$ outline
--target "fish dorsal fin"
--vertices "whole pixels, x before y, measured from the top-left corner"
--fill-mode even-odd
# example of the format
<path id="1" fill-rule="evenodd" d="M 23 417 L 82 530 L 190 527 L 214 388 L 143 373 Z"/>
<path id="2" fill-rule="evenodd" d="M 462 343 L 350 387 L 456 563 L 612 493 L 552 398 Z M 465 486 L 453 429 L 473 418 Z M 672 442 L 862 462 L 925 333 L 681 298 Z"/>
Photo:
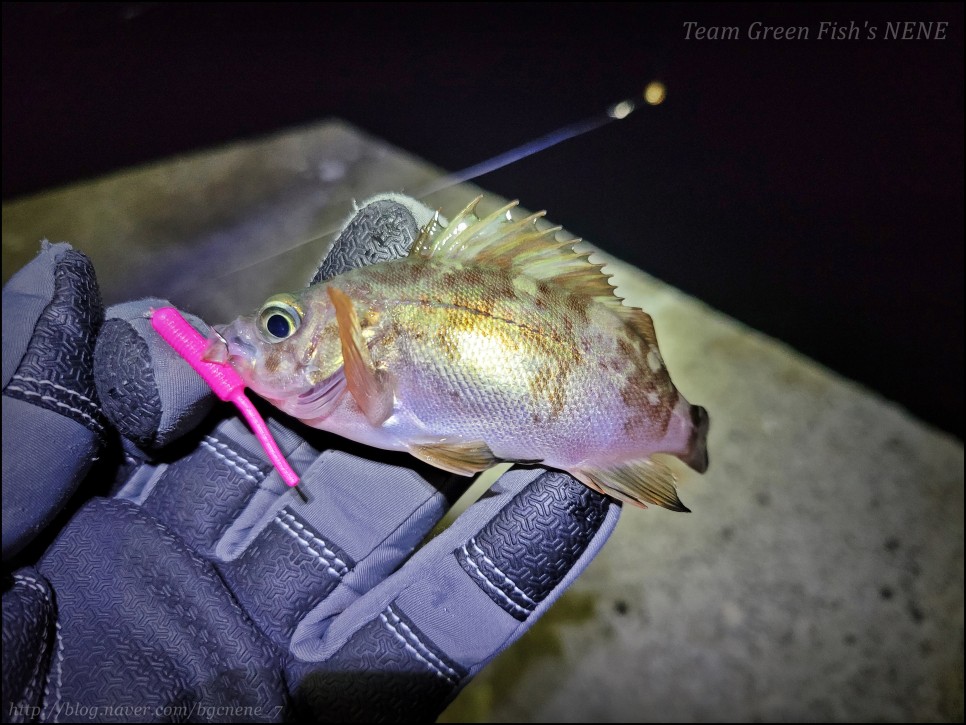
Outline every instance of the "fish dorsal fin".
<path id="1" fill-rule="evenodd" d="M 582 240 L 576 238 L 561 242 L 555 238 L 560 226 L 539 229 L 536 222 L 547 213 L 542 211 L 514 221 L 509 213 L 520 202 L 512 201 L 482 219 L 474 213 L 483 196 L 478 196 L 444 227 L 439 226 L 438 215 L 421 231 L 409 255 L 429 258 L 441 256 L 464 263 L 509 269 L 537 280 L 551 282 L 564 288 L 572 294 L 589 298 L 609 308 L 651 346 L 657 345 L 652 318 L 640 309 L 623 305 L 623 298 L 617 296 L 608 276 L 602 272 L 603 265 L 589 262 L 590 252 L 577 253 L 573 247 Z"/>

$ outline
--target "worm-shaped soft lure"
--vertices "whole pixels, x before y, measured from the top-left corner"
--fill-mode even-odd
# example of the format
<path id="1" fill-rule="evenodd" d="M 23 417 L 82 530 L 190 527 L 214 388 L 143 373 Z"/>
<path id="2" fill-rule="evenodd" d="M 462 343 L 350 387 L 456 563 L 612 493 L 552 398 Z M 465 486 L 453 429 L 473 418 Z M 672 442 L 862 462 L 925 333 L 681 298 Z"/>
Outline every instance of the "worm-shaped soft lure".
<path id="1" fill-rule="evenodd" d="M 173 306 L 152 310 L 151 325 L 158 333 L 205 381 L 222 401 L 232 402 L 239 410 L 252 429 L 256 437 L 285 483 L 294 488 L 301 498 L 307 502 L 307 498 L 298 485 L 300 479 L 287 462 L 258 411 L 244 393 L 245 385 L 240 376 L 229 366 L 203 360 L 202 355 L 208 345 L 206 340 Z"/>

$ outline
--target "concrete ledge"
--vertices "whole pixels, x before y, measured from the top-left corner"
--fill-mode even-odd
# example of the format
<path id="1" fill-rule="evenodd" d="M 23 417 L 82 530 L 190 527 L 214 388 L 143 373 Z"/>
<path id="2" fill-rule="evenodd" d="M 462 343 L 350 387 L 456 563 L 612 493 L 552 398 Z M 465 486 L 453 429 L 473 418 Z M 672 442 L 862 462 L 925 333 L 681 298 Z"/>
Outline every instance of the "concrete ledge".
<path id="1" fill-rule="evenodd" d="M 694 514 L 626 509 L 613 539 L 578 582 L 529 633 L 487 668 L 443 715 L 443 721 L 748 720 L 961 721 L 963 717 L 963 447 L 959 441 L 925 426 L 894 405 L 631 267 L 610 260 L 623 295 L 652 314 L 666 361 L 680 390 L 711 413 L 710 471 L 685 482 L 681 495 Z M 443 172 L 336 121 L 162 163 L 3 205 L 3 271 L 5 279 L 35 253 L 38 239 L 69 240 L 93 258 L 108 303 L 146 295 L 164 296 L 215 323 L 253 307 L 273 292 L 303 285 L 326 247 L 326 239 L 280 254 L 294 240 L 310 240 L 335 230 L 351 210 L 350 202 L 383 191 L 413 191 L 439 178 Z M 462 184 L 429 197 L 427 203 L 455 212 L 478 190 Z M 270 261 L 225 275 L 224 266 L 268 257 Z"/>

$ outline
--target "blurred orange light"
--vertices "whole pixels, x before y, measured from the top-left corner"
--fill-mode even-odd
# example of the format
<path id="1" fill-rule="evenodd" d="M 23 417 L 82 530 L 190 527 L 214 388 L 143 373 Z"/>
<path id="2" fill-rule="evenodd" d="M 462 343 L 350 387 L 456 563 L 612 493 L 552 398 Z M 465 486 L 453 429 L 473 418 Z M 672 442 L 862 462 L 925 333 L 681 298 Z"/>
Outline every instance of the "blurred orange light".
<path id="1" fill-rule="evenodd" d="M 666 87 L 659 81 L 653 81 L 648 84 L 644 91 L 643 96 L 646 102 L 651 105 L 658 105 L 664 101 L 666 97 Z"/>

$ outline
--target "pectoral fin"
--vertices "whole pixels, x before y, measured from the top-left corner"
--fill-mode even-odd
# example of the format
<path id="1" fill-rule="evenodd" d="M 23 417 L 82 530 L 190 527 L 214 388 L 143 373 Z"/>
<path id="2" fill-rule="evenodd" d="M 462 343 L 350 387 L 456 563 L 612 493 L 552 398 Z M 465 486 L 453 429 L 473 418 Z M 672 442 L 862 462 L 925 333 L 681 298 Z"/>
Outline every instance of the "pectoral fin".
<path id="1" fill-rule="evenodd" d="M 680 500 L 677 494 L 674 474 L 666 464 L 649 458 L 608 467 L 587 467 L 570 471 L 576 478 L 592 488 L 637 506 L 646 508 L 646 504 L 654 504 L 675 511 L 686 512 L 690 511 Z"/>
<path id="2" fill-rule="evenodd" d="M 470 476 L 487 469 L 499 462 L 484 441 L 450 443 L 445 442 L 426 444 L 410 444 L 409 451 L 412 455 L 429 464 L 455 474 Z"/>
<path id="3" fill-rule="evenodd" d="M 335 310 L 342 350 L 346 383 L 350 392 L 370 423 L 375 426 L 381 425 L 392 413 L 394 405 L 394 394 L 388 374 L 374 365 L 362 333 L 360 323 L 351 299 L 345 293 L 331 286 L 327 290 Z"/>

